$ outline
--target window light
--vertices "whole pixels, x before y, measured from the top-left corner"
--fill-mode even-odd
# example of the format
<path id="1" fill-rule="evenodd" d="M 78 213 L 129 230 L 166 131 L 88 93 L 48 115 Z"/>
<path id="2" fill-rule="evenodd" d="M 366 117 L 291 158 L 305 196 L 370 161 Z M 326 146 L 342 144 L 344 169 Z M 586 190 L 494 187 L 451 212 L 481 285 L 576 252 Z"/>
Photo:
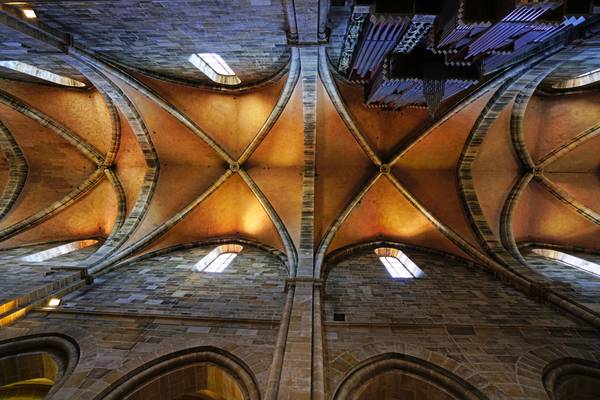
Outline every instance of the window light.
<path id="1" fill-rule="evenodd" d="M 0 61 L 0 66 L 44 80 L 60 85 L 74 87 L 85 87 L 86 85 L 81 82 L 71 78 L 55 74 L 51 72 L 35 67 L 35 66 L 18 61 L 10 60 L 12 61 Z"/>
<path id="2" fill-rule="evenodd" d="M 33 19 L 37 18 L 37 16 L 34 10 L 32 9 L 22 9 L 22 11 L 25 17 L 29 19 Z"/>
<path id="3" fill-rule="evenodd" d="M 408 279 L 424 277 L 424 272 L 400 250 L 392 248 L 379 248 L 374 251 L 379 257 L 380 260 L 392 277 L 393 278 L 401 278 Z"/>
<path id="4" fill-rule="evenodd" d="M 62 245 L 43 251 L 32 254 L 21 258 L 21 260 L 29 262 L 41 262 L 50 259 L 75 251 L 79 250 L 83 248 L 91 246 L 98 243 L 98 240 L 83 240 L 69 243 Z"/>
<path id="5" fill-rule="evenodd" d="M 555 89 L 570 89 L 590 85 L 596 83 L 600 81 L 600 67 L 595 69 L 578 75 L 573 78 L 563 80 L 556 83 L 552 86 Z"/>
<path id="6" fill-rule="evenodd" d="M 56 307 L 60 305 L 61 300 L 57 298 L 51 298 L 48 302 L 48 306 L 51 307 Z"/>
<path id="7" fill-rule="evenodd" d="M 600 68 L 594 70 L 587 72 L 586 72 L 575 77 L 578 78 L 582 78 L 586 76 L 600 73 Z"/>
<path id="8" fill-rule="evenodd" d="M 194 267 L 195 271 L 201 272 L 222 273 L 227 267 L 243 249 L 242 245 L 231 244 L 218 246 L 214 249 L 197 263 Z"/>
<path id="9" fill-rule="evenodd" d="M 241 82 L 232 69 L 228 65 L 217 53 L 199 53 L 197 54 L 192 54 L 187 60 L 200 70 L 212 80 L 215 82 L 226 85 L 236 85 L 241 83 Z"/>
<path id="10" fill-rule="evenodd" d="M 555 250 L 549 249 L 533 249 L 532 252 L 542 256 L 550 259 L 555 260 L 566 265 L 583 271 L 600 277 L 600 265 L 596 264 L 580 258 L 564 253 Z"/>

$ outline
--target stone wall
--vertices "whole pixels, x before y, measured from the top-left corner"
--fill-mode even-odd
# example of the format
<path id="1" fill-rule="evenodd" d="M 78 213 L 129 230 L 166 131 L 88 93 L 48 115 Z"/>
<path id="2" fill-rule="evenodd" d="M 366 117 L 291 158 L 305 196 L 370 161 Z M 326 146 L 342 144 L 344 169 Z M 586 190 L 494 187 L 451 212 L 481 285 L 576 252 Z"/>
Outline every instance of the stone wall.
<path id="1" fill-rule="evenodd" d="M 540 274 L 551 282 L 555 290 L 562 295 L 574 301 L 582 304 L 596 312 L 600 312 L 600 277 L 549 259 L 526 250 L 524 254 L 528 264 L 534 271 Z M 574 251 L 562 250 L 561 251 L 569 254 L 600 265 L 600 256 L 598 255 Z"/>
<path id="2" fill-rule="evenodd" d="M 52 334 L 66 335 L 76 341 L 80 349 L 80 360 L 75 370 L 54 398 L 61 399 L 92 399 L 119 379 L 156 358 L 186 349 L 210 347 L 224 351 L 240 359 L 252 371 L 261 392 L 265 392 L 285 298 L 284 286 L 288 271 L 277 257 L 262 250 L 244 244 L 243 250 L 223 273 L 205 273 L 192 271 L 192 266 L 215 246 L 181 250 L 157 256 L 123 266 L 96 279 L 94 283 L 64 297 L 61 306 L 54 310 L 37 310 L 11 326 L 0 331 L 0 341 L 31 335 Z"/>
<path id="3" fill-rule="evenodd" d="M 405 253 L 426 273 L 424 278 L 413 280 L 396 280 L 391 278 L 372 250 L 363 250 L 331 264 L 323 292 L 324 321 L 325 399 L 330 399 L 351 370 L 378 357 L 393 355 L 398 357 L 409 356 L 450 372 L 491 399 L 547 399 L 542 377 L 545 367 L 558 360 L 569 358 L 600 362 L 600 333 L 584 324 L 561 315 L 549 307 L 535 302 L 476 266 L 457 258 L 413 249 L 404 249 Z M 53 398 L 93 399 L 113 385 L 136 374 L 151 362 L 184 350 L 211 348 L 230 354 L 246 366 L 255 378 L 262 397 L 266 394 L 278 343 L 279 327 L 284 315 L 286 269 L 278 258 L 262 250 L 245 245 L 243 251 L 222 274 L 196 273 L 190 268 L 214 246 L 174 251 L 125 265 L 97 278 L 94 283 L 65 297 L 57 310 L 38 309 L 0 332 L 0 341 L 44 334 L 58 334 L 73 339 L 81 350 L 76 369 Z M 333 321 L 333 314 L 344 314 L 346 321 Z M 295 345 L 288 340 L 286 347 Z"/>
<path id="4" fill-rule="evenodd" d="M 72 311 L 88 311 L 161 315 L 248 319 L 279 320 L 285 299 L 284 285 L 287 274 L 286 269 L 276 257 L 265 252 L 245 245 L 242 251 L 222 273 L 195 272 L 192 267 L 214 248 L 214 246 L 177 251 L 129 264 L 96 278 L 93 284 L 64 298 L 63 308 Z"/>
<path id="5" fill-rule="evenodd" d="M 451 371 L 475 386 L 490 398 L 525 399 L 547 398 L 542 383 L 541 369 L 550 362 L 566 356 L 563 348 L 573 349 L 581 358 L 600 359 L 600 336 L 598 332 L 559 314 L 547 306 L 535 303 L 511 287 L 497 280 L 492 276 L 457 259 L 411 250 L 404 251 L 427 275 L 422 279 L 400 280 L 391 278 L 372 250 L 367 250 L 340 261 L 332 267 L 327 279 L 324 298 L 325 318 L 324 326 L 326 375 L 328 398 L 333 394 L 345 375 L 360 363 L 373 357 L 388 353 L 408 354 L 427 361 Z M 538 350 L 543 346 L 546 357 L 541 362 L 541 356 L 529 357 L 530 352 Z M 345 315 L 345 321 L 333 321 L 333 313 Z"/>

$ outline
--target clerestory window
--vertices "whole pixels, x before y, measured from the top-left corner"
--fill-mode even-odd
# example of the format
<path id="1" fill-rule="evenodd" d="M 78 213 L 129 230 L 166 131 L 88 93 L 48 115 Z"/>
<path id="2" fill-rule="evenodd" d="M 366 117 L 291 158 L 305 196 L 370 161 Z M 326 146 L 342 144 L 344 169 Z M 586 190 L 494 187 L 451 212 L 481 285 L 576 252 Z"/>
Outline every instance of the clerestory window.
<path id="1" fill-rule="evenodd" d="M 9 69 L 44 80 L 63 86 L 76 87 L 82 88 L 86 86 L 85 84 L 77 80 L 71 78 L 56 74 L 52 72 L 35 67 L 35 66 L 18 61 L 10 60 L 8 61 L 0 60 L 0 66 Z"/>
<path id="2" fill-rule="evenodd" d="M 65 244 L 55 247 L 39 252 L 28 255 L 21 258 L 21 260 L 29 262 L 41 262 L 66 254 L 97 244 L 99 241 L 92 239 L 90 240 L 85 240 L 77 241 Z"/>
<path id="3" fill-rule="evenodd" d="M 532 250 L 533 253 L 537 254 L 542 256 L 559 262 L 566 265 L 583 271 L 594 275 L 600 277 L 600 265 L 585 260 L 565 253 L 550 249 L 545 249 L 537 248 Z"/>
<path id="4" fill-rule="evenodd" d="M 192 54 L 187 60 L 191 63 L 213 81 L 225 85 L 237 85 L 242 83 L 235 73 L 223 59 L 222 57 L 215 53 L 200 53 L 196 54 Z"/>
<path id="5" fill-rule="evenodd" d="M 226 245 L 222 245 L 217 247 L 204 257 L 194 266 L 194 270 L 198 272 L 221 273 L 228 267 L 238 254 L 242 251 L 243 247 L 241 245 L 233 244 Z"/>
<path id="6" fill-rule="evenodd" d="M 379 248 L 374 251 L 379 257 L 380 260 L 392 278 L 412 279 L 417 278 L 421 278 L 425 276 L 424 272 L 405 254 L 400 250 L 392 248 Z"/>

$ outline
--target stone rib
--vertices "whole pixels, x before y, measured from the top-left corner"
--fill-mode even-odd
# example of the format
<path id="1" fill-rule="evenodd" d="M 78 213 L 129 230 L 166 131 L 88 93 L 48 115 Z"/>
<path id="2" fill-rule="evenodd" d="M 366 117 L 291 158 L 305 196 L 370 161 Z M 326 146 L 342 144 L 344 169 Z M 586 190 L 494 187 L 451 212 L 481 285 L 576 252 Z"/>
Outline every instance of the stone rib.
<path id="1" fill-rule="evenodd" d="M 247 161 L 258 147 L 277 121 L 290 99 L 299 78 L 300 72 L 300 64 L 298 51 L 296 48 L 292 48 L 292 52 L 288 77 L 277 103 L 269 116 L 257 134 L 241 155 L 237 163 L 241 165 Z"/>
<path id="2" fill-rule="evenodd" d="M 112 128 L 112 134 L 111 145 L 105 157 L 104 165 L 106 168 L 110 168 L 115 160 L 120 146 L 121 130 L 121 125 L 119 116 L 118 111 L 115 106 L 113 102 L 104 92 L 100 91 L 100 93 L 104 100 L 110 115 Z"/>
<path id="3" fill-rule="evenodd" d="M 291 237 L 285 225 L 267 198 L 247 172 L 241 168 L 238 172 L 243 181 L 244 181 L 260 203 L 269 216 L 279 235 L 283 243 L 285 248 L 289 266 L 289 270 L 294 272 L 297 264 L 297 253 Z"/>
<path id="4" fill-rule="evenodd" d="M 228 180 L 233 174 L 232 170 L 227 170 L 221 177 L 199 196 L 194 200 L 165 222 L 146 235 L 141 239 L 99 263 L 87 269 L 89 274 L 96 274 L 105 268 L 127 257 L 144 248 L 154 242 L 174 226 L 186 217 L 198 206 Z"/>
<path id="5" fill-rule="evenodd" d="M 353 198 L 340 213 L 331 224 L 320 243 L 315 258 L 315 276 L 322 279 L 323 265 L 326 253 L 336 233 L 352 211 L 363 198 L 366 194 L 375 184 L 383 174 L 379 172 L 370 178 L 367 182 L 356 194 Z"/>
<path id="6" fill-rule="evenodd" d="M 7 161 L 9 169 L 9 177 L 6 185 L 0 198 L 0 220 L 9 213 L 16 202 L 22 191 L 26 181 L 28 173 L 28 165 L 21 149 L 8 128 L 0 121 L 0 147 Z"/>
<path id="7" fill-rule="evenodd" d="M 599 123 L 581 132 L 566 143 L 560 146 L 549 153 L 541 159 L 538 163 L 538 167 L 543 168 L 555 161 L 566 154 L 571 151 L 597 136 L 600 132 L 600 123 Z"/>
<path id="8" fill-rule="evenodd" d="M 84 265 L 90 267 L 104 260 L 122 246 L 138 227 L 146 214 L 155 190 L 159 172 L 159 159 L 144 121 L 133 103 L 117 85 L 91 64 L 87 63 L 87 57 L 79 58 L 78 52 L 71 52 L 70 63 L 91 81 L 98 90 L 113 101 L 115 105 L 123 114 L 127 120 L 135 136 L 142 151 L 147 168 L 142 185 L 135 203 L 131 211 L 117 232 L 113 235 L 93 254 L 84 261 Z"/>
<path id="9" fill-rule="evenodd" d="M 86 180 L 61 199 L 53 203 L 47 207 L 31 216 L 24 219 L 0 231 L 0 241 L 6 240 L 20 233 L 33 228 L 57 214 L 61 211 L 73 204 L 93 189 L 104 177 L 104 170 L 98 169 L 92 174 Z"/>
<path id="10" fill-rule="evenodd" d="M 401 183 L 392 173 L 388 173 L 386 176 L 394 186 L 410 204 L 414 207 L 445 236 L 455 245 L 467 254 L 475 259 L 479 262 L 491 266 L 495 269 L 496 267 L 495 263 L 487 256 L 474 247 L 453 230 L 444 224 L 436 217 L 422 204 L 418 200 L 409 190 L 404 187 Z"/>
<path id="11" fill-rule="evenodd" d="M 110 240 L 119 230 L 123 224 L 126 218 L 127 214 L 126 195 L 122 185 L 119 178 L 113 171 L 109 169 L 105 169 L 105 174 L 107 178 L 111 184 L 114 190 L 117 197 L 118 207 L 118 212 L 113 230 L 107 239 Z"/>
<path id="12" fill-rule="evenodd" d="M 338 113 L 356 141 L 367 156 L 375 166 L 379 167 L 382 163 L 382 162 L 365 136 L 363 135 L 350 114 L 338 90 L 331 73 L 327 59 L 325 48 L 321 48 L 319 54 L 320 66 L 319 71 L 319 75 L 329 97 L 333 103 Z"/>
<path id="13" fill-rule="evenodd" d="M 524 191 L 533 177 L 533 174 L 525 173 L 515 184 L 507 197 L 502 209 L 500 219 L 500 234 L 501 242 L 510 254 L 521 263 L 526 264 L 527 262 L 522 255 L 517 245 L 513 234 L 512 221 L 515 209 L 521 195 Z"/>
<path id="14" fill-rule="evenodd" d="M 98 167 L 104 163 L 104 156 L 96 149 L 77 134 L 57 121 L 38 110 L 23 102 L 5 91 L 0 90 L 0 103 L 5 105 L 35 121 L 54 132 L 76 148 Z"/>
<path id="15" fill-rule="evenodd" d="M 536 180 L 540 183 L 556 198 L 571 208 L 580 215 L 596 225 L 600 226 L 600 214 L 592 210 L 578 201 L 567 192 L 556 185 L 543 175 L 536 176 Z"/>
<path id="16" fill-rule="evenodd" d="M 80 50 L 74 50 L 69 54 L 74 54 L 77 58 L 103 72 L 121 80 L 155 103 L 189 129 L 217 153 L 227 164 L 231 164 L 236 161 L 228 154 L 226 150 L 222 147 L 197 125 L 194 121 L 148 86 L 126 72 L 119 67 L 100 60 L 91 56 Z"/>

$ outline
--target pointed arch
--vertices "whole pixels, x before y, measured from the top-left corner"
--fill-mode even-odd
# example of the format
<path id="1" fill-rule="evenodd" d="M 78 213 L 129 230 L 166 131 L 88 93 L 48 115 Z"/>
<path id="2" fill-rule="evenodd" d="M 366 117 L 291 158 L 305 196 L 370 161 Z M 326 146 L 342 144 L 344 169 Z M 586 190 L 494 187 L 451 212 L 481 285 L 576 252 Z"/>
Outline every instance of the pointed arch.
<path id="1" fill-rule="evenodd" d="M 176 374 L 173 372 L 192 369 L 196 366 L 213 365 L 230 375 L 239 386 L 245 400 L 260 400 L 260 393 L 257 381 L 249 367 L 241 359 L 230 353 L 215 347 L 203 346 L 183 350 L 168 354 L 148 362 L 141 366 L 129 372 L 115 382 L 108 388 L 95 397 L 96 400 L 108 400 L 127 399 L 142 388 L 144 384 L 160 381 Z"/>

